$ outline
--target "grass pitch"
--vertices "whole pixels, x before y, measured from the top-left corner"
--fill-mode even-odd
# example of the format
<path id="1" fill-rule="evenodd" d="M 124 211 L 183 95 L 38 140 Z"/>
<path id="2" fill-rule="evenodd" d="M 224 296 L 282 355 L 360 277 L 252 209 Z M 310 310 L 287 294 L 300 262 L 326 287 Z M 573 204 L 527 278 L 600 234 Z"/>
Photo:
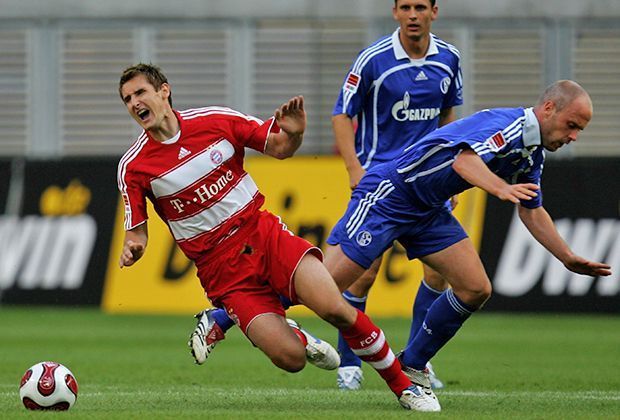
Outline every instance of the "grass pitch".
<path id="1" fill-rule="evenodd" d="M 0 418 L 159 419 L 234 418 L 277 419 L 305 418 L 374 419 L 404 418 L 408 416 L 465 419 L 620 419 L 620 317 L 533 315 L 498 315 L 482 312 L 473 316 L 453 340 L 436 356 L 434 363 L 439 376 L 448 386 L 437 393 L 444 411 L 432 414 L 414 413 L 403 410 L 376 373 L 366 365 L 364 388 L 361 392 L 341 392 L 335 388 L 335 372 L 321 371 L 310 365 L 300 373 L 290 374 L 277 369 L 234 328 L 218 347 L 204 366 L 194 366 L 185 341 L 195 325 L 192 316 L 112 316 L 90 309 L 17 308 L 0 306 Z M 67 413 L 39 413 L 26 411 L 18 397 L 19 380 L 28 367 L 44 359 L 66 364 L 76 376 L 79 384 L 79 395 L 75 406 Z M 408 321 L 403 319 L 377 319 L 395 349 L 403 347 L 408 333 Z M 335 330 L 318 319 L 300 319 L 303 326 L 322 338 L 336 342 Z"/>

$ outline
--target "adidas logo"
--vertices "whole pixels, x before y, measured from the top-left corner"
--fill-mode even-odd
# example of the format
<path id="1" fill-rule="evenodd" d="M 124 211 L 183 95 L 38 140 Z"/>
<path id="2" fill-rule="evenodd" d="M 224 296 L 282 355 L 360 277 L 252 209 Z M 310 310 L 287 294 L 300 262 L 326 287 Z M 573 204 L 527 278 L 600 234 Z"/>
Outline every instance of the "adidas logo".
<path id="1" fill-rule="evenodd" d="M 415 81 L 421 81 L 428 80 L 428 78 L 425 73 L 421 70 L 415 78 Z"/>
<path id="2" fill-rule="evenodd" d="M 186 157 L 191 154 L 191 152 L 183 147 L 181 147 L 178 155 L 178 159 L 180 160 Z"/>

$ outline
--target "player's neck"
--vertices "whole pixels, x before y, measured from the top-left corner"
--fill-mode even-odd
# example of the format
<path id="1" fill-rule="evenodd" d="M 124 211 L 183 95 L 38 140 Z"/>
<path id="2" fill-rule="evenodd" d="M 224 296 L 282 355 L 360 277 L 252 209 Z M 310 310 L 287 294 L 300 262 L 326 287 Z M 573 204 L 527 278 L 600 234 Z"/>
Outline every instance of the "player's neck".
<path id="1" fill-rule="evenodd" d="M 424 35 L 418 39 L 412 39 L 407 37 L 403 37 L 402 32 L 400 36 L 400 41 L 403 48 L 407 54 L 411 59 L 419 59 L 425 57 L 428 51 L 430 44 L 430 34 Z"/>
<path id="2" fill-rule="evenodd" d="M 174 137 L 178 133 L 180 129 L 180 125 L 176 115 L 173 111 L 170 111 L 163 119 L 161 123 L 156 127 L 149 129 L 148 131 L 151 137 L 155 140 L 159 142 L 163 142 Z"/>

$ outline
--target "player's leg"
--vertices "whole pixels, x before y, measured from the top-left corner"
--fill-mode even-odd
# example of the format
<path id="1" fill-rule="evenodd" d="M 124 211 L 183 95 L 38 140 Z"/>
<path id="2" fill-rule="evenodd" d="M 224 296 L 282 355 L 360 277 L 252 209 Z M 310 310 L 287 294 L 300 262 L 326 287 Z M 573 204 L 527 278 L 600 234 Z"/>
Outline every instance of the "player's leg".
<path id="1" fill-rule="evenodd" d="M 363 380 L 363 373 L 361 368 L 362 360 L 354 354 L 341 334 L 339 332 L 338 341 L 338 351 L 341 358 L 341 362 L 338 369 L 337 382 L 339 389 L 348 390 L 356 390 L 360 388 Z M 381 263 L 381 258 L 378 258 L 348 289 L 343 292 L 344 299 L 351 305 L 362 312 L 365 312 L 367 296 L 370 289 L 374 283 Z"/>
<path id="2" fill-rule="evenodd" d="M 423 322 L 422 327 L 400 356 L 403 367 L 413 381 L 430 389 L 428 372 L 424 372 L 427 363 L 456 333 L 471 314 L 481 307 L 491 294 L 491 284 L 478 255 L 470 239 L 466 238 L 440 251 L 425 256 L 421 259 L 444 277 L 452 287 L 439 296 L 430 307 Z"/>
<path id="3" fill-rule="evenodd" d="M 190 335 L 188 346 L 196 364 L 202 365 L 208 358 L 218 342 L 224 340 L 226 332 L 235 325 L 223 308 L 210 308 L 202 311 L 195 315 L 197 322 L 196 326 Z M 280 295 L 280 300 L 284 308 L 287 309 L 291 306 L 290 300 Z M 308 331 L 302 330 L 306 333 Z"/>
<path id="4" fill-rule="evenodd" d="M 412 342 L 415 336 L 421 327 L 423 321 L 429 308 L 432 304 L 449 286 L 446 280 L 436 271 L 431 268 L 426 264 L 422 264 L 423 274 L 423 278 L 417 292 L 412 309 L 412 320 L 408 342 Z M 435 374 L 433 367 L 429 361 L 426 366 L 429 370 L 429 378 L 433 389 L 440 389 L 444 386 L 441 380 Z"/>
<path id="5" fill-rule="evenodd" d="M 339 329 L 345 339 L 355 354 L 372 366 L 386 382 L 405 408 L 423 411 L 439 411 L 440 407 L 438 402 L 427 397 L 416 387 L 412 387 L 410 381 L 403 373 L 400 365 L 389 346 L 382 331 L 362 312 L 354 308 L 345 301 L 325 266 L 313 255 L 307 254 L 303 258 L 295 272 L 293 280 L 296 294 L 299 301 L 314 311 L 319 316 Z M 345 266 L 347 257 L 335 246 L 333 258 L 342 261 Z M 355 272 L 365 271 L 359 265 Z"/>

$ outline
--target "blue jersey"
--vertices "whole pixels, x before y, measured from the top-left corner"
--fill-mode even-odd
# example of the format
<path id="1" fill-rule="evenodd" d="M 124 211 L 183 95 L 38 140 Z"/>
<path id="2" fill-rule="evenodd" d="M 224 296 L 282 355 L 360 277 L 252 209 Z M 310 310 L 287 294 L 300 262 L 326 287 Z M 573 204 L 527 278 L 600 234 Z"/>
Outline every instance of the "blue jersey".
<path id="1" fill-rule="evenodd" d="M 472 187 L 462 178 L 452 169 L 452 164 L 457 156 L 463 149 L 468 148 L 476 152 L 492 172 L 509 183 L 534 183 L 539 185 L 542 172 L 545 155 L 541 141 L 539 124 L 531 108 L 502 108 L 481 111 L 471 116 L 447 125 L 427 135 L 416 143 L 415 147 L 410 147 L 393 163 L 393 167 L 399 175 L 397 179 L 415 192 L 417 200 L 431 207 L 441 205 L 450 197 Z M 537 197 L 520 202 L 524 207 L 535 208 L 542 205 L 542 193 L 539 189 Z"/>
<path id="2" fill-rule="evenodd" d="M 470 149 L 476 152 L 493 173 L 511 183 L 535 183 L 539 185 L 544 159 L 544 151 L 541 141 L 539 124 L 531 108 L 512 108 L 482 111 L 429 133 L 392 162 L 376 165 L 366 173 L 353 193 L 345 214 L 338 222 L 332 231 L 328 243 L 339 244 L 346 255 L 362 267 L 367 268 L 397 239 L 404 247 L 410 260 L 444 250 L 467 236 L 460 224 L 443 204 L 450 197 L 472 187 L 452 169 L 453 162 L 462 150 Z M 520 202 L 525 207 L 534 208 L 542 205 L 542 195 L 539 189 L 538 197 Z"/>
<path id="3" fill-rule="evenodd" d="M 333 111 L 333 115 L 346 114 L 352 118 L 357 115 L 358 125 L 355 140 L 356 151 L 363 168 L 367 169 L 375 164 L 390 161 L 399 156 L 403 149 L 438 127 L 439 117 L 441 110 L 462 104 L 462 79 L 459 53 L 456 48 L 431 34 L 427 55 L 420 59 L 411 59 L 404 50 L 399 39 L 399 29 L 390 36 L 384 37 L 362 51 L 358 56 L 346 77 Z"/>

